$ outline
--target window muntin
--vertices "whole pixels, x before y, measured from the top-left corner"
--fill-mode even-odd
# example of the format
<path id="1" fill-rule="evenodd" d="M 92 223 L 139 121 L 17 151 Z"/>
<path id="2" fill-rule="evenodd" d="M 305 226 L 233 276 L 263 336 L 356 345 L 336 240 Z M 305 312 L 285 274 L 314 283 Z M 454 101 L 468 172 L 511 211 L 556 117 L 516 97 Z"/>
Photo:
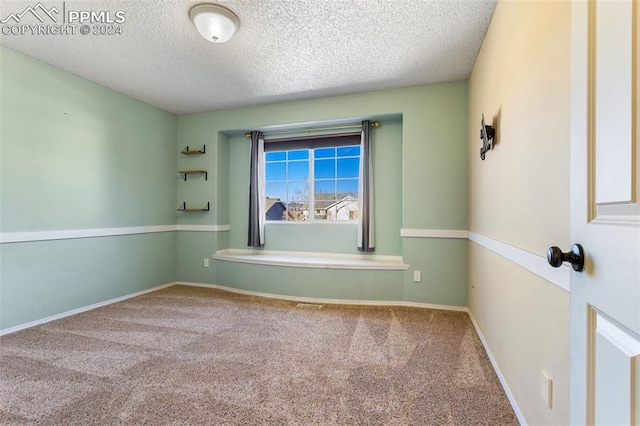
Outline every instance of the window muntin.
<path id="1" fill-rule="evenodd" d="M 344 220 L 354 220 L 358 218 L 358 199 L 360 152 L 360 145 L 347 145 L 327 146 L 326 140 L 321 147 L 300 149 L 300 144 L 296 144 L 296 149 L 265 152 L 265 185 L 266 203 L 265 207 L 267 220 L 307 221 Z"/>

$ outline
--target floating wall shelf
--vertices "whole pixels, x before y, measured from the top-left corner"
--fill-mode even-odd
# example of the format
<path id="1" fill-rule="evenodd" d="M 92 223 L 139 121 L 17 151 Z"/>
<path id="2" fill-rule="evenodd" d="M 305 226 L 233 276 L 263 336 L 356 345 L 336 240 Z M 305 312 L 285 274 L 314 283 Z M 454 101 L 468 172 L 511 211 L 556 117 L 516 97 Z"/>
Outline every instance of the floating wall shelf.
<path id="1" fill-rule="evenodd" d="M 203 208 L 187 208 L 186 203 L 187 202 L 183 202 L 177 210 L 177 211 L 188 212 L 192 212 L 209 211 L 210 209 L 210 202 L 207 202 L 206 206 Z"/>
<path id="2" fill-rule="evenodd" d="M 208 172 L 204 170 L 184 170 L 178 172 L 184 176 L 184 181 L 187 181 L 187 175 L 192 174 L 203 174 L 205 178 L 205 180 L 208 180 Z"/>
<path id="3" fill-rule="evenodd" d="M 199 150 L 190 150 L 188 145 L 186 148 L 181 151 L 181 154 L 186 155 L 194 155 L 205 154 L 206 152 L 206 145 L 202 145 L 204 146 Z"/>
<path id="4" fill-rule="evenodd" d="M 199 207 L 197 208 L 189 208 L 186 206 L 186 202 L 183 202 L 177 210 L 183 212 L 206 212 L 210 210 L 210 202 L 207 202 L 204 208 Z M 188 174 L 200 174 L 204 175 L 205 180 L 208 180 L 208 172 L 205 170 L 180 170 L 179 172 L 183 177 L 185 182 L 187 179 Z M 181 154 L 186 155 L 196 155 L 205 154 L 206 150 L 206 145 L 203 145 L 201 149 L 197 150 L 193 150 L 189 149 L 189 146 L 185 147 L 181 152 Z"/>

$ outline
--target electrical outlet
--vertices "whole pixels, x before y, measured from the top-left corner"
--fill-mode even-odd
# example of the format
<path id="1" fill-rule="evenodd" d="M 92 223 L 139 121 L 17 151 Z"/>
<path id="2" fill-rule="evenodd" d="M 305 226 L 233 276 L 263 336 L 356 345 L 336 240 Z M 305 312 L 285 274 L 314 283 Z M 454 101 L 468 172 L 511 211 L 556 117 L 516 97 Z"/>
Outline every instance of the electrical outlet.
<path id="1" fill-rule="evenodd" d="M 551 409 L 553 408 L 553 381 L 545 371 L 542 371 L 542 396 L 548 407 Z"/>
<path id="2" fill-rule="evenodd" d="M 203 266 L 206 268 L 210 267 L 209 266 L 209 258 L 204 258 L 204 262 Z"/>
<path id="3" fill-rule="evenodd" d="M 415 270 L 413 276 L 413 281 L 416 282 L 421 282 L 421 271 L 417 270 Z"/>

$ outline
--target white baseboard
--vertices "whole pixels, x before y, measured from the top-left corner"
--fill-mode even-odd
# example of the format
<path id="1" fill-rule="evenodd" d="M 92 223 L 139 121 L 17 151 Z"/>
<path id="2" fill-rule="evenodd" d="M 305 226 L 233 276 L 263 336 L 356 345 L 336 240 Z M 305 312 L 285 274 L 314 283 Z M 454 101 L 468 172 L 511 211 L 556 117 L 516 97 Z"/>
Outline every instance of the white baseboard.
<path id="1" fill-rule="evenodd" d="M 362 305 L 371 306 L 394 306 L 423 308 L 465 312 L 469 312 L 467 307 L 444 305 L 414 302 L 400 301 L 386 301 L 364 300 L 339 299 L 319 298 L 292 296 L 258 292 L 240 289 L 213 284 L 186 282 L 179 281 L 175 284 L 189 286 L 211 288 L 252 296 L 299 302 L 318 304 Z"/>
<path id="2" fill-rule="evenodd" d="M 91 310 L 111 304 L 123 301 L 127 299 L 145 294 L 172 286 L 176 284 L 174 281 L 166 284 L 115 298 L 87 306 L 75 309 L 51 316 L 27 323 L 5 329 L 0 331 L 0 336 L 6 335 L 12 333 L 63 318 Z"/>
<path id="3" fill-rule="evenodd" d="M 505 378 L 502 374 L 496 361 L 471 311 L 467 310 L 468 314 L 479 338 L 484 347 L 490 361 L 502 386 L 519 422 L 521 426 L 526 426 L 527 424 L 521 411 L 514 396 L 510 390 Z"/>
<path id="4" fill-rule="evenodd" d="M 290 296 L 256 292 L 244 290 L 212 284 L 185 282 L 172 282 L 166 284 L 104 301 L 51 316 L 27 323 L 8 328 L 0 331 L 0 336 L 2 336 L 60 319 L 122 301 L 138 296 L 176 285 L 182 285 L 200 287 L 213 288 L 247 295 L 310 303 L 337 304 L 381 306 L 396 306 L 413 307 L 434 309 L 467 312 L 469 308 L 465 307 L 398 301 L 370 301 L 314 298 Z"/>

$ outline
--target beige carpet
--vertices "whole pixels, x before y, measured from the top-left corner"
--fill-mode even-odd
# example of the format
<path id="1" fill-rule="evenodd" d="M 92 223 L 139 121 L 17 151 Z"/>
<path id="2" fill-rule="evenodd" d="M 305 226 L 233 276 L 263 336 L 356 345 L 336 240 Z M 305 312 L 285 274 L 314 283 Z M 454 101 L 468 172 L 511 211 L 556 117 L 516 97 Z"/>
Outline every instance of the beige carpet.
<path id="1" fill-rule="evenodd" d="M 517 420 L 466 313 L 413 308 L 325 305 L 320 309 L 296 307 L 297 303 L 241 295 L 210 289 L 176 286 L 2 337 L 0 341 L 0 424 L 105 424 L 249 424 L 517 425 Z"/>

